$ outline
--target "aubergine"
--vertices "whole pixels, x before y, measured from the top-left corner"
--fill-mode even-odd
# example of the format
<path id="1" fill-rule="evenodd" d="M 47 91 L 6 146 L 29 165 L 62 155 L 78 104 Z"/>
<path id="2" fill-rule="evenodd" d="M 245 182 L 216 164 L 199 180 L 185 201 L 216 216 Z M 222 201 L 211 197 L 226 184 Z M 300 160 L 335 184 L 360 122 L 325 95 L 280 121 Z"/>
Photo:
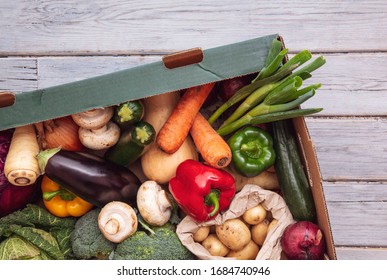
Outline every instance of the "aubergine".
<path id="1" fill-rule="evenodd" d="M 119 140 L 118 140 L 117 144 L 107 150 L 104 156 L 106 160 L 125 166 L 129 165 L 133 163 L 145 152 L 147 147 L 154 142 L 156 135 L 155 130 L 152 125 L 144 121 L 138 121 L 128 130 L 124 131 L 121 135 Z"/>
<path id="2" fill-rule="evenodd" d="M 120 165 L 105 160 L 97 156 L 82 152 L 66 151 L 58 148 L 44 150 L 40 152 L 37 157 L 41 171 L 46 174 L 49 178 L 76 195 L 98 207 L 102 207 L 112 201 L 121 201 L 129 204 L 136 208 L 136 198 L 137 192 L 141 183 L 137 176 L 128 169 Z"/>
<path id="3" fill-rule="evenodd" d="M 115 109 L 113 117 L 114 120 L 122 130 L 126 130 L 130 128 L 133 124 L 141 120 L 144 116 L 145 111 L 144 110 L 144 106 L 141 100 L 132 100 L 134 101 L 129 101 L 122 103 L 115 107 Z"/>

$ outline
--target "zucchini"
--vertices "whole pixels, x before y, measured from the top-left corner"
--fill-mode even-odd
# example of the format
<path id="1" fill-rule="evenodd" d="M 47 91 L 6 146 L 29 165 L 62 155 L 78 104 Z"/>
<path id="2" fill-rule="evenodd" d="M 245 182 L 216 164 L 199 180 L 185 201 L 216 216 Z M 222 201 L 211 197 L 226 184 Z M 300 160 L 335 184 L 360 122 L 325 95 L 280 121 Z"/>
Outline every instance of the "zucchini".
<path id="1" fill-rule="evenodd" d="M 118 124 L 121 129 L 124 130 L 128 129 L 135 123 L 143 119 L 144 113 L 144 107 L 143 103 L 139 100 L 135 100 L 133 101 L 129 101 L 122 103 L 115 107 L 115 111 L 113 117 L 114 121 Z"/>
<path id="2" fill-rule="evenodd" d="M 290 119 L 273 122 L 272 125 L 272 133 L 274 145 L 277 156 L 275 166 L 278 179 L 283 197 L 287 205 L 295 220 L 300 221 L 305 220 L 313 222 L 316 220 L 316 210 L 309 182 L 306 175 L 301 161 L 295 136 L 295 134 L 292 129 L 292 123 Z"/>
<path id="3" fill-rule="evenodd" d="M 125 166 L 130 164 L 137 160 L 146 150 L 146 147 L 153 143 L 156 135 L 156 133 L 152 125 L 144 121 L 139 121 L 132 125 L 130 129 L 123 131 L 116 145 L 107 150 L 104 156 L 106 160 Z"/>

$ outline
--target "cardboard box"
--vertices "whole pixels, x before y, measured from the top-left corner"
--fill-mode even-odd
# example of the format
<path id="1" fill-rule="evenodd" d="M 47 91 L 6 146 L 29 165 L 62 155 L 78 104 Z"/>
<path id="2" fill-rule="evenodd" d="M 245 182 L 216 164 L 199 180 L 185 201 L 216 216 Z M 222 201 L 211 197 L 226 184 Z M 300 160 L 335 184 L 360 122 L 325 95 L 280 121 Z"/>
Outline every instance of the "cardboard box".
<path id="1" fill-rule="evenodd" d="M 101 76 L 49 88 L 15 94 L 10 92 L 3 92 L 0 96 L 0 130 L 19 126 L 30 123 L 34 123 L 96 108 L 115 105 L 128 100 L 132 100 L 172 91 L 188 88 L 193 86 L 258 72 L 263 67 L 273 39 L 283 40 L 276 34 L 206 50 L 195 49 L 167 56 L 161 61 Z M 327 259 L 336 259 L 328 213 L 324 196 L 320 171 L 315 149 L 307 128 L 304 118 L 295 118 L 293 122 L 299 143 L 302 159 L 310 182 L 317 211 L 318 224 L 324 233 L 327 245 Z"/>

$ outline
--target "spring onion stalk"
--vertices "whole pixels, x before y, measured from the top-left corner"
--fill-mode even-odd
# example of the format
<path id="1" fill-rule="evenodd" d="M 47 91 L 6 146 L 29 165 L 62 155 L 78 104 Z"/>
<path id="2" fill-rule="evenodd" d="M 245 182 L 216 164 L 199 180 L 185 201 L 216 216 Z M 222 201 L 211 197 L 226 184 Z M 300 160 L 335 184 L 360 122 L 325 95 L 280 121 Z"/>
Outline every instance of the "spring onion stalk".
<path id="1" fill-rule="evenodd" d="M 312 54 L 307 50 L 304 50 L 298 53 L 286 62 L 279 70 L 279 71 L 288 69 L 289 68 L 296 64 L 300 66 L 308 61 L 312 58 Z"/>
<path id="2" fill-rule="evenodd" d="M 268 105 L 281 104 L 291 100 L 297 91 L 298 88 L 302 86 L 303 80 L 299 77 L 297 76 L 291 79 L 287 79 L 283 82 L 277 87 L 268 94 L 264 100 L 263 104 L 264 103 Z"/>
<path id="3" fill-rule="evenodd" d="M 304 80 L 311 77 L 311 73 L 319 68 L 325 64 L 326 62 L 325 58 L 323 56 L 319 56 L 313 61 L 307 65 L 296 71 L 292 73 L 289 77 L 290 78 L 297 76 L 299 76 Z"/>
<path id="4" fill-rule="evenodd" d="M 244 123 L 238 122 L 234 122 L 224 127 L 218 129 L 217 132 L 220 136 L 225 136 L 233 132 L 246 125 L 255 125 L 272 122 L 280 120 L 294 118 L 298 117 L 305 116 L 317 113 L 323 110 L 323 108 L 312 108 L 310 109 L 296 109 L 280 112 L 269 113 L 256 116 L 252 117 L 251 116 L 247 116 Z"/>
<path id="5" fill-rule="evenodd" d="M 223 114 L 226 110 L 235 104 L 243 100 L 258 88 L 265 85 L 279 80 L 291 74 L 291 72 L 298 67 L 293 66 L 283 70 L 285 71 L 277 71 L 285 55 L 287 54 L 288 50 L 282 50 L 282 43 L 276 39 L 274 39 L 270 48 L 269 53 L 266 59 L 264 68 L 260 71 L 257 77 L 248 85 L 244 87 L 239 90 L 225 103 L 221 106 L 212 114 L 208 120 L 210 124 L 211 124 Z"/>
<path id="6" fill-rule="evenodd" d="M 270 48 L 269 53 L 266 59 L 265 63 L 265 67 L 266 67 L 271 64 L 282 50 L 282 44 L 279 40 L 275 39 L 273 39 L 272 44 Z"/>
<path id="7" fill-rule="evenodd" d="M 257 80 L 265 78 L 271 75 L 277 71 L 287 53 L 288 53 L 288 49 L 284 49 L 266 66 L 260 71 L 258 75 L 253 81 L 253 82 Z"/>
<path id="8" fill-rule="evenodd" d="M 244 115 L 233 122 L 229 124 L 220 127 L 219 129 L 225 129 L 231 125 L 238 128 L 243 126 L 251 120 L 251 118 L 261 115 L 271 113 L 287 111 L 295 108 L 310 98 L 315 95 L 315 89 L 311 89 L 310 91 L 291 101 L 283 104 L 278 104 L 270 105 L 265 102 L 265 100 L 261 103 L 252 109 Z"/>
<path id="9" fill-rule="evenodd" d="M 281 84 L 285 80 L 281 80 L 283 81 L 276 82 L 265 87 L 259 88 L 246 97 L 243 103 L 234 111 L 232 115 L 223 122 L 222 126 L 226 125 L 236 120 L 244 114 L 249 110 L 254 107 L 262 101 L 270 91 L 274 89 Z M 277 73 L 281 73 L 284 71 L 286 72 L 291 69 L 294 70 L 311 59 L 312 55 L 307 49 L 298 53 L 282 66 L 278 69 Z M 305 74 L 310 73 L 313 67 L 304 67 L 305 70 L 300 73 L 306 73 L 300 78 L 308 77 Z M 293 78 L 298 75 L 289 74 L 289 76 L 283 79 L 288 79 Z"/>
<path id="10" fill-rule="evenodd" d="M 289 102 L 280 104 L 269 104 L 265 101 L 260 104 L 248 112 L 247 115 L 254 116 L 255 116 L 267 113 L 285 111 L 292 109 L 298 106 L 302 103 L 304 102 L 315 95 L 315 91 L 313 88 L 312 90 Z"/>
<path id="11" fill-rule="evenodd" d="M 259 88 L 248 96 L 230 116 L 222 123 L 221 127 L 229 124 L 235 121 L 248 111 L 255 107 L 261 102 L 270 94 L 275 91 L 283 92 L 284 88 L 285 88 L 292 84 L 295 84 L 297 79 L 297 85 L 301 87 L 302 80 L 299 78 L 288 79 L 286 78 L 282 80 L 274 83 L 268 84 Z M 288 70 L 283 70 L 286 71 Z"/>
<path id="12" fill-rule="evenodd" d="M 255 82 L 256 80 L 264 78 L 263 75 L 265 71 L 264 69 L 269 69 L 271 70 L 266 70 L 268 74 L 270 72 L 272 73 L 266 76 L 266 77 L 270 75 L 275 71 L 278 69 L 274 69 L 274 71 L 272 71 L 272 68 L 268 66 L 273 63 L 274 59 L 275 60 L 282 50 L 282 44 L 279 40 L 275 39 L 273 39 L 272 44 L 269 50 L 269 52 L 266 58 L 265 64 L 263 68 L 258 74 L 258 76 L 251 82 Z"/>
<path id="13" fill-rule="evenodd" d="M 248 97 L 251 93 L 260 88 L 264 86 L 278 81 L 290 75 L 297 66 L 298 65 L 294 65 L 294 67 L 277 73 L 270 76 L 266 78 L 258 80 L 250 84 L 245 86 L 240 89 L 228 100 L 224 103 L 212 114 L 208 120 L 210 124 L 214 123 L 224 112 L 232 106 Z"/>
<path id="14" fill-rule="evenodd" d="M 319 84 L 313 84 L 305 87 L 299 90 L 295 93 L 295 95 L 289 97 L 289 99 L 283 101 L 283 103 L 288 102 L 294 99 L 299 97 L 299 96 L 303 95 L 313 89 L 316 90 L 320 88 L 321 86 L 320 82 Z"/>

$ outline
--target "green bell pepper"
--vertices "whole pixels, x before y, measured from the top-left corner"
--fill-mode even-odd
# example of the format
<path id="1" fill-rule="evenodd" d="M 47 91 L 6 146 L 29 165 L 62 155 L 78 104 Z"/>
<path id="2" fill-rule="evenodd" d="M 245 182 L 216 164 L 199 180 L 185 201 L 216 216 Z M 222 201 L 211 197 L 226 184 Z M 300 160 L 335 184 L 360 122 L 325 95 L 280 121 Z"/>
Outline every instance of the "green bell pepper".
<path id="1" fill-rule="evenodd" d="M 275 162 L 276 155 L 274 149 L 272 136 L 266 131 L 260 128 L 253 126 L 247 126 L 234 133 L 228 141 L 230 147 L 232 152 L 232 165 L 235 170 L 244 176 L 248 177 L 252 177 L 256 176 L 273 165 Z"/>

